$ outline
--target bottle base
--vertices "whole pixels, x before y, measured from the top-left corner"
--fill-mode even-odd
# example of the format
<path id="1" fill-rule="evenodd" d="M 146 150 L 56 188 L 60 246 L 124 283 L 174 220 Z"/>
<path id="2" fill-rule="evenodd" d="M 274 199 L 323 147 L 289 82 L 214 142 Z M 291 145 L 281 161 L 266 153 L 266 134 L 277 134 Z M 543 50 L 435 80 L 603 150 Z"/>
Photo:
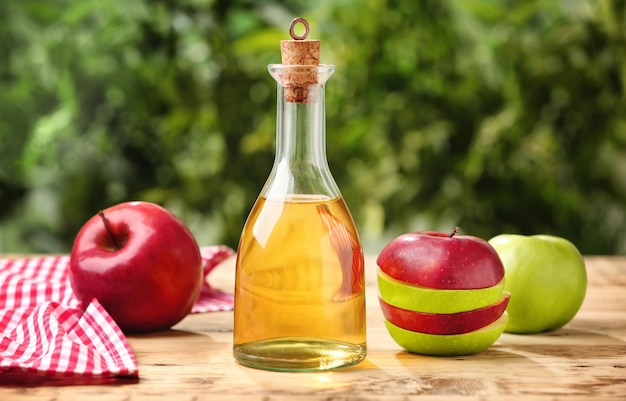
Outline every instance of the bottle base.
<path id="1" fill-rule="evenodd" d="M 284 337 L 238 345 L 234 345 L 233 354 L 237 362 L 248 367 L 259 369 L 278 371 L 298 372 L 319 371 L 351 366 L 360 362 L 366 357 L 366 344 L 354 344 L 324 339 L 295 337 Z"/>

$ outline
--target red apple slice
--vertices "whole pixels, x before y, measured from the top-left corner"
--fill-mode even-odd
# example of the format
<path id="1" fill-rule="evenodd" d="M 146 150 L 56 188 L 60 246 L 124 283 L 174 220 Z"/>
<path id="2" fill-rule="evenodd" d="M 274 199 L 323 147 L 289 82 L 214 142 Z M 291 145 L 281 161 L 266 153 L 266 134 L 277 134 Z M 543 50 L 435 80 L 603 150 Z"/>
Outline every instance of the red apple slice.
<path id="1" fill-rule="evenodd" d="M 510 299 L 510 293 L 504 292 L 499 300 L 495 303 L 486 307 L 469 311 L 449 314 L 437 314 L 412 311 L 392 306 L 379 298 L 381 308 L 386 319 L 394 325 L 407 330 L 429 334 L 450 335 L 461 334 L 477 330 L 494 322 L 503 314 Z"/>
<path id="2" fill-rule="evenodd" d="M 500 282 L 504 276 L 504 267 L 495 249 L 485 240 L 481 238 L 467 235 L 456 235 L 458 228 L 450 234 L 429 231 L 408 233 L 397 237 L 384 247 L 377 259 L 377 264 L 384 273 L 395 279 L 410 284 L 439 289 L 478 289 L 491 287 Z"/>

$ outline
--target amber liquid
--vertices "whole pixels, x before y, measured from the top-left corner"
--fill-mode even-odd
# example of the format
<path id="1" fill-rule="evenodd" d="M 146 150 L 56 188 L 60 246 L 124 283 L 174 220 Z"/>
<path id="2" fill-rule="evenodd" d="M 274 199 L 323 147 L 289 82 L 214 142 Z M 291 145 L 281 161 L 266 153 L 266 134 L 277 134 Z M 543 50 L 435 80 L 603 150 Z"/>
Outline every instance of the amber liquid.
<path id="1" fill-rule="evenodd" d="M 319 196 L 293 195 L 284 199 L 259 199 L 253 208 L 243 231 L 238 251 L 235 298 L 234 343 L 234 357 L 243 365 L 271 370 L 302 371 L 326 369 L 352 365 L 361 361 L 366 355 L 365 300 L 363 266 L 363 255 L 354 223 L 342 198 L 331 199 Z"/>

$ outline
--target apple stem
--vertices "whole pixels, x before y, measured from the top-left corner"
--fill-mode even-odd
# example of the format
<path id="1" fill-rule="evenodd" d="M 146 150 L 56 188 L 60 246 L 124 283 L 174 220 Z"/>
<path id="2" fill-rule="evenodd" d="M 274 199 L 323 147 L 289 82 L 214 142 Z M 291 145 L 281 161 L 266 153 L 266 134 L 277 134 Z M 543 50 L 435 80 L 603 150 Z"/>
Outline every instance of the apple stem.
<path id="1" fill-rule="evenodd" d="M 457 234 L 460 230 L 460 228 L 459 227 L 455 227 L 451 233 L 449 235 L 450 238 Z"/>
<path id="2" fill-rule="evenodd" d="M 108 221 L 105 216 L 103 211 L 99 211 L 98 214 L 102 221 L 106 231 L 111 241 L 115 248 L 120 249 L 121 249 L 121 247 L 116 240 L 115 236 L 110 226 Z"/>

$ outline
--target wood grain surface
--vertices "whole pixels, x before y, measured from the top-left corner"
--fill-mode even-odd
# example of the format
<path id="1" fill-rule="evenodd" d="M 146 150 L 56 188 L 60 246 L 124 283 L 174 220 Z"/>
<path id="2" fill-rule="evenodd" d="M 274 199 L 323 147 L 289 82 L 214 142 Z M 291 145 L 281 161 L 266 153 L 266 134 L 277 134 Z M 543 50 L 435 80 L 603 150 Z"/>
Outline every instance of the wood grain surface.
<path id="1" fill-rule="evenodd" d="M 88 400 L 294 400 L 445 400 L 449 399 L 488 400 L 577 400 L 626 399 L 626 257 L 586 257 L 589 285 L 584 304 L 574 320 L 558 331 L 535 335 L 518 335 L 504 334 L 494 346 L 479 355 L 463 357 L 428 357 L 406 353 L 394 343 L 385 330 L 377 300 L 374 257 L 366 258 L 368 317 L 368 356 L 365 361 L 354 367 L 319 373 L 285 373 L 256 370 L 237 365 L 232 356 L 232 312 L 222 312 L 189 316 L 172 330 L 155 334 L 130 336 L 129 341 L 137 357 L 140 375 L 138 380 L 119 379 L 83 382 L 35 377 L 13 372 L 0 374 L 0 400 Z M 221 265 L 210 277 L 211 283 L 231 291 L 234 278 L 234 260 L 230 259 Z"/>

